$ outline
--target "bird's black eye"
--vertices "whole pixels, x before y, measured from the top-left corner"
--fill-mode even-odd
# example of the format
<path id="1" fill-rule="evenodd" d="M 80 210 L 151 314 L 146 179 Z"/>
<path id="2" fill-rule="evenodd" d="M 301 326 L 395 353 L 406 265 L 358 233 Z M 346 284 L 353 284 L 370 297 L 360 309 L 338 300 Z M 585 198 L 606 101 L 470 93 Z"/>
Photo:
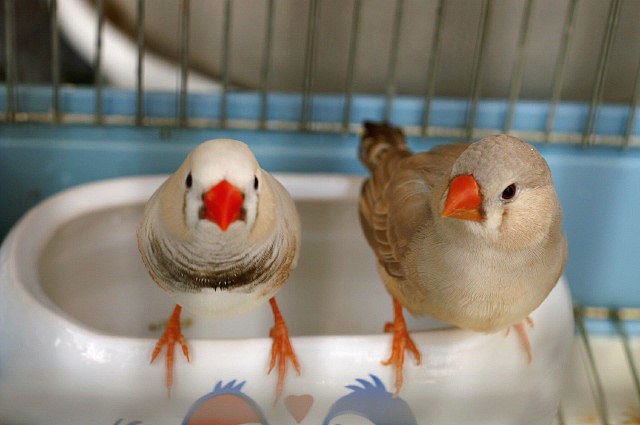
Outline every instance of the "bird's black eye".
<path id="1" fill-rule="evenodd" d="M 257 190 L 259 185 L 258 178 L 256 177 L 258 176 L 254 177 L 254 189 Z"/>
<path id="2" fill-rule="evenodd" d="M 191 188 L 193 183 L 193 181 L 191 173 L 190 172 L 186 178 L 186 179 L 185 183 L 187 188 Z"/>
<path id="3" fill-rule="evenodd" d="M 513 198 L 516 194 L 517 190 L 517 187 L 515 183 L 508 185 L 502 192 L 501 197 L 504 200 L 509 200 Z"/>

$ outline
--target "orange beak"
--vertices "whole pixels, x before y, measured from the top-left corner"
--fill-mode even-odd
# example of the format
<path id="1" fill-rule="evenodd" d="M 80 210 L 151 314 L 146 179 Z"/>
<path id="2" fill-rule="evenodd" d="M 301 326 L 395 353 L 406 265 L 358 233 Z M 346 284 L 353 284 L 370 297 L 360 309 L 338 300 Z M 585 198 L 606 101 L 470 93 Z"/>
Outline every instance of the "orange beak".
<path id="1" fill-rule="evenodd" d="M 478 183 L 472 175 L 460 175 L 451 180 L 447 197 L 444 208 L 442 212 L 442 216 L 446 217 L 477 221 L 481 221 L 482 217 L 480 207 L 481 209 L 482 200 Z"/>
<path id="2" fill-rule="evenodd" d="M 244 199 L 243 193 L 226 180 L 223 180 L 213 187 L 203 196 L 204 206 L 204 217 L 209 220 L 215 223 L 225 232 L 230 224 L 237 220 L 241 217 L 241 212 Z"/>

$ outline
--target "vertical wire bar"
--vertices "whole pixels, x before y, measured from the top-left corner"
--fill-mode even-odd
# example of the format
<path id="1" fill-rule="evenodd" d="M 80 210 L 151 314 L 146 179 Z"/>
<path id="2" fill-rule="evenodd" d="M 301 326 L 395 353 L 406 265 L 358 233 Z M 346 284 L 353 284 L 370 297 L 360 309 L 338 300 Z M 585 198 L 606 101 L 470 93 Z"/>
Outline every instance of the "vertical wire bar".
<path id="1" fill-rule="evenodd" d="M 180 11 L 181 15 L 180 22 L 180 35 L 181 39 L 180 44 L 180 75 L 178 123 L 180 127 L 186 127 L 188 123 L 188 113 L 187 109 L 188 105 L 188 73 L 189 51 L 189 36 L 190 24 L 189 20 L 190 16 L 190 0 L 180 0 Z"/>
<path id="2" fill-rule="evenodd" d="M 612 315 L 616 329 L 618 333 L 621 337 L 623 342 L 623 346 L 627 361 L 629 366 L 632 373 L 632 378 L 638 399 L 640 402 L 640 381 L 637 366 L 633 357 L 632 351 L 629 342 L 629 338 L 628 334 L 624 328 L 620 316 L 619 311 L 615 310 Z"/>
<path id="3" fill-rule="evenodd" d="M 145 0 L 137 0 L 137 20 L 136 24 L 137 46 L 137 63 L 136 86 L 136 113 L 135 124 L 142 127 L 144 119 L 144 61 L 145 41 L 144 37 L 145 19 Z"/>
<path id="4" fill-rule="evenodd" d="M 14 0 L 4 0 L 5 26 L 5 67 L 7 91 L 6 120 L 11 123 L 15 121 L 16 107 L 16 99 L 15 92 L 17 63 L 15 44 L 15 9 Z"/>
<path id="5" fill-rule="evenodd" d="M 229 73 L 230 40 L 231 38 L 231 25 L 232 13 L 231 0 L 225 0 L 224 9 L 223 38 L 223 43 L 221 63 L 222 75 L 222 90 L 220 104 L 220 128 L 227 128 L 228 110 Z"/>
<path id="6" fill-rule="evenodd" d="M 446 0 L 439 0 L 436 11 L 433 34 L 431 48 L 431 56 L 427 71 L 427 80 L 426 85 L 427 89 L 425 95 L 425 109 L 423 117 L 422 132 L 422 136 L 427 136 L 429 129 L 433 99 L 435 95 L 435 91 L 436 71 L 440 56 L 442 31 L 443 26 L 442 23 L 446 8 Z"/>
<path id="7" fill-rule="evenodd" d="M 361 0 L 354 0 L 352 15 L 352 19 L 348 55 L 347 72 L 345 86 L 345 104 L 343 114 L 343 118 L 342 129 L 344 133 L 348 132 L 351 119 L 351 115 L 352 101 L 354 89 L 355 59 L 356 61 L 360 27 L 361 7 Z"/>
<path id="8" fill-rule="evenodd" d="M 591 370 L 595 386 L 597 407 L 601 421 L 603 425 L 609 425 L 608 412 L 604 390 L 596 365 L 595 360 L 588 335 L 584 323 L 584 313 L 582 309 L 578 309 L 575 315 L 577 328 L 584 345 L 590 369 Z"/>
<path id="9" fill-rule="evenodd" d="M 488 23 L 492 6 L 492 0 L 483 0 L 478 29 L 478 34 L 473 63 L 472 70 L 472 76 L 471 95 L 470 99 L 471 103 L 466 127 L 466 138 L 470 140 L 473 136 L 474 130 L 476 124 L 477 112 L 481 89 L 484 53 L 489 26 Z"/>
<path id="10" fill-rule="evenodd" d="M 57 0 L 50 0 L 51 52 L 51 71 L 53 91 L 52 96 L 52 103 L 53 119 L 55 123 L 59 123 L 61 121 L 60 100 L 60 59 L 59 36 L 59 29 L 57 7 Z"/>
<path id="11" fill-rule="evenodd" d="M 400 36 L 404 6 L 404 0 L 396 0 L 396 6 L 392 30 L 392 34 L 388 67 L 386 82 L 386 95 L 384 111 L 384 121 L 389 122 L 391 117 L 392 105 L 394 99 L 396 95 L 396 76 L 397 62 L 399 47 Z"/>
<path id="12" fill-rule="evenodd" d="M 273 45 L 274 23 L 275 9 L 274 0 L 267 0 L 266 27 L 265 44 L 262 61 L 261 72 L 261 95 L 261 108 L 259 128 L 262 129 L 266 129 L 266 126 L 268 114 L 268 98 L 270 86 L 270 71 Z"/>
<path id="13" fill-rule="evenodd" d="M 309 122 L 312 118 L 311 103 L 313 94 L 312 91 L 314 76 L 315 61 L 318 27 L 317 29 L 319 10 L 319 6 L 320 0 L 311 0 L 309 7 L 308 25 L 305 56 L 304 67 L 303 96 L 302 107 L 299 126 L 301 130 L 309 130 Z"/>
<path id="14" fill-rule="evenodd" d="M 582 139 L 582 146 L 592 145 L 593 141 L 595 128 L 595 123 L 599 107 L 601 103 L 605 84 L 606 76 L 608 68 L 611 49 L 615 36 L 621 5 L 621 0 L 612 0 L 609 11 L 607 27 L 604 36 L 597 70 L 597 74 L 594 86 L 589 112 L 587 124 Z"/>
<path id="15" fill-rule="evenodd" d="M 516 102 L 518 101 L 522 84 L 524 73 L 524 68 L 526 61 L 526 54 L 529 37 L 532 12 L 533 8 L 533 0 L 526 0 L 522 18 L 516 53 L 516 58 L 513 69 L 511 79 L 508 111 L 505 120 L 503 131 L 505 133 L 510 133 L 512 126 Z"/>
<path id="16" fill-rule="evenodd" d="M 640 62 L 639 64 L 636 73 L 634 86 L 632 98 L 630 102 L 628 116 L 625 133 L 623 144 L 623 148 L 628 148 L 630 144 L 634 129 L 635 125 L 635 118 L 640 97 Z"/>
<path id="17" fill-rule="evenodd" d="M 561 404 L 558 408 L 558 410 L 556 416 L 557 424 L 560 425 L 565 425 L 566 423 L 564 416 L 562 412 L 562 407 Z"/>
<path id="18" fill-rule="evenodd" d="M 557 60 L 553 75 L 553 86 L 549 109 L 545 125 L 544 136 L 544 142 L 549 143 L 551 133 L 555 126 L 555 121 L 557 109 L 561 94 L 565 74 L 569 48 L 574 31 L 577 13 L 578 0 L 570 0 L 565 21 L 564 28 Z"/>
<path id="19" fill-rule="evenodd" d="M 94 73 L 95 95 L 95 108 L 94 119 L 95 123 L 99 125 L 103 123 L 103 92 L 102 69 L 102 58 L 103 36 L 102 36 L 104 21 L 104 0 L 96 0 L 97 21 L 95 39 Z"/>

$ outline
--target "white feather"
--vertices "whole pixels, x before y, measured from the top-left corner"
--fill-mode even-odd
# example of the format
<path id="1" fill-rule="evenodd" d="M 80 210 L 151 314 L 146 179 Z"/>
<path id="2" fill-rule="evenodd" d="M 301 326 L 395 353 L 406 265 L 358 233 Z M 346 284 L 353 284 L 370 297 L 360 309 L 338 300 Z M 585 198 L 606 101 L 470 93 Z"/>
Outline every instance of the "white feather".
<path id="1" fill-rule="evenodd" d="M 297 260 L 301 233 L 299 219 L 293 201 L 284 187 L 260 167 L 253 153 L 243 142 L 227 139 L 206 141 L 194 149 L 180 167 L 156 192 L 150 199 L 138 231 L 138 243 L 145 265 L 158 285 L 172 294 L 177 303 L 196 314 L 212 317 L 227 317 L 245 312 L 275 294 L 286 281 Z M 233 222 L 226 231 L 201 216 L 203 194 L 225 179 L 243 193 L 244 219 Z M 206 286 L 217 283 L 224 282 L 218 289 Z"/>

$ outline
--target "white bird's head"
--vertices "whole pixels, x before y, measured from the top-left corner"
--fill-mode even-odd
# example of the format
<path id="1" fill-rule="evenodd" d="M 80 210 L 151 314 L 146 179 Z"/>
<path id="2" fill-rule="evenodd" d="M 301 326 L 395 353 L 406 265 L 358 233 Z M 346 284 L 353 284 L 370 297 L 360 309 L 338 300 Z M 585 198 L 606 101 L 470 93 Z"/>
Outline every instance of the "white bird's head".
<path id="1" fill-rule="evenodd" d="M 192 229 L 200 225 L 214 225 L 224 232 L 235 222 L 244 222 L 249 230 L 255 223 L 262 176 L 260 167 L 255 157 L 246 144 L 235 140 L 225 139 L 217 139 L 202 143 L 193 150 L 175 175 L 182 181 L 184 193 L 184 214 L 185 224 Z"/>
<path id="2" fill-rule="evenodd" d="M 492 235 L 496 238 L 509 240 L 511 244 L 527 243 L 545 237 L 552 223 L 560 219 L 561 211 L 548 165 L 544 159 L 534 147 L 514 137 L 506 135 L 497 135 L 488 137 L 470 145 L 460 156 L 453 165 L 448 184 L 440 203 L 442 217 L 464 220 L 467 226 L 483 236 Z"/>

